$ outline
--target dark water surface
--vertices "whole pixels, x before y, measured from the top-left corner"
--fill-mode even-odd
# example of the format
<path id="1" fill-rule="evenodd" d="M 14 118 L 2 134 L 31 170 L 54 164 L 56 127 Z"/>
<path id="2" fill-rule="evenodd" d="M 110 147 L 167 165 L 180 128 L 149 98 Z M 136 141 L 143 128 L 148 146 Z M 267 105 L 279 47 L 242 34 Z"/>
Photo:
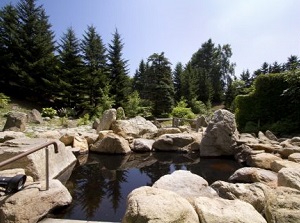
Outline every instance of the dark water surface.
<path id="1" fill-rule="evenodd" d="M 241 167 L 237 162 L 232 159 L 224 158 L 199 158 L 199 153 L 189 154 L 167 153 L 158 152 L 156 153 L 131 154 L 126 156 L 116 155 L 107 155 L 91 154 L 83 158 L 87 159 L 84 164 L 75 167 L 66 185 L 73 198 L 72 204 L 62 210 L 56 211 L 54 218 L 67 219 L 105 221 L 111 221 L 120 222 L 125 212 L 127 195 L 136 188 L 143 186 L 150 186 L 162 176 L 171 173 L 176 170 L 188 170 L 195 174 L 203 177 L 210 184 L 217 180 L 222 180 L 227 181 L 228 177 L 237 169 Z"/>

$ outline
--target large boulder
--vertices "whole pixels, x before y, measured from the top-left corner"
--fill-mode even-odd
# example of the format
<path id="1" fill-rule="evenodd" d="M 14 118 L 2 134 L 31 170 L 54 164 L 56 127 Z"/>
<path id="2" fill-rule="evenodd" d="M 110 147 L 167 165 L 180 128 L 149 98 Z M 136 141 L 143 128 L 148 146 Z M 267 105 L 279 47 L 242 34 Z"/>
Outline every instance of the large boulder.
<path id="1" fill-rule="evenodd" d="M 37 124 L 41 124 L 43 123 L 43 119 L 41 114 L 38 110 L 35 109 L 31 110 L 31 111 L 27 113 L 27 122 Z"/>
<path id="2" fill-rule="evenodd" d="M 199 223 L 198 217 L 192 205 L 185 199 L 176 193 L 174 192 L 156 188 L 144 186 L 134 190 L 128 195 L 127 200 L 127 207 L 125 215 L 122 221 L 124 223 L 149 223 L 147 222 L 156 223 L 183 222 L 195 223 Z"/>
<path id="3" fill-rule="evenodd" d="M 72 198 L 69 192 L 63 185 L 59 180 L 51 180 L 49 184 L 49 190 L 45 190 L 42 185 L 45 183 L 36 183 L 30 184 L 20 191 L 16 193 L 5 196 L 0 196 L 0 222 L 11 223 L 34 223 L 36 222 L 49 213 L 52 209 L 68 205 L 72 202 Z"/>
<path id="4" fill-rule="evenodd" d="M 237 199 L 235 200 L 229 200 L 220 198 L 197 197 L 194 202 L 194 205 L 199 217 L 200 222 L 215 223 L 225 222 L 236 223 L 266 223 L 266 220 L 256 211 L 252 205 L 246 202 Z"/>
<path id="5" fill-rule="evenodd" d="M 137 138 L 139 139 L 134 139 L 131 147 L 132 150 L 138 152 L 147 152 L 152 151 L 152 146 L 155 141 L 156 140 L 151 139 Z"/>
<path id="6" fill-rule="evenodd" d="M 130 120 L 117 120 L 112 123 L 111 129 L 112 129 L 114 133 L 118 134 L 124 137 L 126 137 L 130 136 L 136 138 L 153 138 L 156 136 L 158 129 L 153 123 L 140 116 L 137 116 L 137 117 L 129 119 Z"/>
<path id="7" fill-rule="evenodd" d="M 274 172 L 278 172 L 283 168 L 295 168 L 299 170 L 300 168 L 300 163 L 292 162 L 294 161 L 284 160 L 276 160 L 271 163 L 271 168 Z"/>
<path id="8" fill-rule="evenodd" d="M 220 109 L 215 112 L 209 124 L 204 133 L 200 146 L 200 156 L 214 156 L 231 155 L 235 155 L 235 149 L 236 142 L 238 138 L 238 133 L 234 114 L 224 109 Z"/>
<path id="9" fill-rule="evenodd" d="M 270 185 L 277 185 L 277 173 L 274 172 L 270 170 L 260 169 L 262 168 L 248 167 L 244 167 L 237 170 L 229 177 L 229 181 L 231 182 L 250 183 L 259 182 L 264 183 Z"/>
<path id="10" fill-rule="evenodd" d="M 265 205 L 265 191 L 271 188 L 268 187 L 268 186 L 262 183 L 255 183 L 251 184 L 243 183 L 237 183 L 235 184 L 222 181 L 215 181 L 211 186 L 213 189 L 217 191 L 219 196 L 225 199 L 233 200 L 238 199 L 246 202 L 251 204 L 259 213 L 263 214 L 264 209 Z"/>
<path id="11" fill-rule="evenodd" d="M 197 145 L 195 144 L 197 141 L 197 137 L 194 136 L 196 135 L 185 133 L 179 133 L 177 134 L 166 134 L 161 136 L 157 139 L 156 140 L 153 145 L 153 149 L 160 151 L 181 151 L 186 152 L 194 150 L 199 150 L 199 141 Z"/>
<path id="12" fill-rule="evenodd" d="M 46 162 L 45 149 L 42 149 L 30 154 L 15 162 L 13 162 L 1 168 L 0 170 L 17 168 L 21 168 L 25 169 L 26 175 L 32 176 L 34 180 L 45 180 L 45 164 Z M 58 176 L 66 170 L 76 164 L 76 158 L 71 151 L 66 149 L 63 143 L 57 140 L 58 148 L 58 153 L 55 153 L 53 144 L 48 146 L 49 152 L 49 177 L 54 178 Z M 5 143 L 0 144 L 0 162 L 4 161 L 17 155 L 21 154 L 30 150 L 31 149 L 47 142 L 49 139 L 42 138 L 26 139 L 20 138 L 22 139 L 16 139 L 4 142 Z"/>
<path id="13" fill-rule="evenodd" d="M 298 168 L 282 168 L 278 173 L 278 186 L 282 186 L 294 188 L 300 190 L 300 169 Z"/>
<path id="14" fill-rule="evenodd" d="M 300 191 L 292 188 L 284 187 L 278 187 L 274 189 L 267 191 L 266 196 L 265 217 L 266 215 L 267 222 L 273 223 L 299 223 L 300 215 Z"/>
<path id="15" fill-rule="evenodd" d="M 255 167 L 266 169 L 271 169 L 271 163 L 273 163 L 276 159 L 276 161 L 281 160 L 282 160 L 281 158 L 273 154 L 267 153 L 258 153 L 260 154 L 256 154 L 248 157 L 250 158 L 247 160 L 247 164 L 250 166 Z"/>
<path id="16" fill-rule="evenodd" d="M 118 135 L 117 135 L 113 133 L 108 133 L 103 139 L 99 139 L 96 143 L 91 146 L 90 150 L 94 152 L 104 153 L 121 154 L 125 154 L 131 152 L 131 150 L 128 141 Z"/>
<path id="17" fill-rule="evenodd" d="M 3 131 L 5 132 L 0 132 L 0 143 L 14 139 L 22 138 L 26 138 L 28 137 L 24 134 L 26 133 L 21 132 L 9 131 Z"/>
<path id="18" fill-rule="evenodd" d="M 153 187 L 167 190 L 172 191 L 176 193 L 189 200 L 191 200 L 197 197 L 201 196 L 214 197 L 218 196 L 215 190 L 214 190 L 209 186 L 207 181 L 201 177 L 188 171 L 182 170 L 178 170 L 176 171 L 175 171 L 171 174 L 165 175 L 163 176 L 153 184 Z"/>
<path id="19" fill-rule="evenodd" d="M 26 128 L 27 118 L 27 114 L 22 112 L 9 112 L 7 115 L 7 119 L 5 125 L 3 129 L 3 131 L 9 131 L 24 132 Z"/>
<path id="20" fill-rule="evenodd" d="M 111 128 L 111 124 L 115 121 L 117 116 L 117 112 L 116 109 L 109 109 L 105 111 L 104 112 L 101 119 L 99 124 L 96 129 L 97 131 L 98 132 L 104 130 L 109 130 Z"/>

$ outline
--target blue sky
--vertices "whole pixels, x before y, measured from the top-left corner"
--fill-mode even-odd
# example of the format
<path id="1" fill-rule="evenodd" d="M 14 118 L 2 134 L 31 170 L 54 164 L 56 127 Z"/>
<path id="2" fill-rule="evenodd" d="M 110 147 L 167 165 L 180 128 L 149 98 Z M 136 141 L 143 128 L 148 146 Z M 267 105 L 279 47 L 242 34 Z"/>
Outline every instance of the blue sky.
<path id="1" fill-rule="evenodd" d="M 177 62 L 187 63 L 193 54 L 210 38 L 216 44 L 230 44 L 233 52 L 231 62 L 236 63 L 236 76 L 248 68 L 251 72 L 259 68 L 263 62 L 272 63 L 276 61 L 280 63 L 286 62 L 289 55 L 296 55 L 300 58 L 300 0 L 294 0 L 38 0 L 36 4 L 44 6 L 57 39 L 59 40 L 68 27 L 72 26 L 80 40 L 88 25 L 94 25 L 106 45 L 112 40 L 112 34 L 117 28 L 124 42 L 123 56 L 129 63 L 130 75 L 132 76 L 141 59 L 145 60 L 153 53 L 165 52 L 165 56 L 170 60 L 174 67 Z M 15 4 L 18 0 L 0 0 L 1 7 L 9 3 Z"/>

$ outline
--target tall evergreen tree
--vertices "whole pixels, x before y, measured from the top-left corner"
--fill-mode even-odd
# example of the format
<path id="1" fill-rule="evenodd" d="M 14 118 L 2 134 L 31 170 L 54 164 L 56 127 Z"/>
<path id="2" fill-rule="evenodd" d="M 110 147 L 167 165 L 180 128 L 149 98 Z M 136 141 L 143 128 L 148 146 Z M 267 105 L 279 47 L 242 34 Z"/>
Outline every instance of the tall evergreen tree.
<path id="1" fill-rule="evenodd" d="M 193 55 L 190 62 L 192 67 L 197 74 L 197 79 L 198 89 L 196 89 L 196 93 L 198 100 L 205 101 L 212 100 L 215 102 L 220 102 L 224 93 L 225 88 L 229 78 L 233 75 L 234 69 L 234 64 L 230 63 L 230 58 L 232 55 L 231 49 L 229 45 L 217 46 L 216 47 L 210 38 L 208 41 L 202 44 L 200 49 Z"/>
<path id="2" fill-rule="evenodd" d="M 102 99 L 106 91 L 105 89 L 109 88 L 109 84 L 106 51 L 104 44 L 103 44 L 101 36 L 96 32 L 96 28 L 93 26 L 88 26 L 87 30 L 84 35 L 81 45 L 82 57 L 83 57 L 84 65 L 85 66 L 82 84 L 84 85 L 86 97 L 83 103 L 85 103 L 84 107 L 89 110 L 94 116 L 99 106 L 101 107 Z"/>
<path id="3" fill-rule="evenodd" d="M 172 78 L 172 73 L 169 60 L 165 57 L 163 52 L 160 54 L 155 53 L 148 57 L 148 64 L 149 68 L 147 74 L 150 80 L 151 78 L 151 83 L 149 83 L 149 91 L 152 93 L 148 95 L 150 100 L 153 104 L 153 115 L 158 116 L 166 114 L 170 112 L 174 103 L 174 88 Z"/>
<path id="4" fill-rule="evenodd" d="M 145 82 L 147 67 L 145 62 L 143 61 L 145 60 L 141 60 L 139 66 L 138 70 L 136 70 L 136 71 L 133 78 L 133 89 L 137 91 L 142 98 L 145 98 L 145 92 L 144 90 L 146 86 L 144 85 L 148 82 Z"/>
<path id="5" fill-rule="evenodd" d="M 19 42 L 17 34 L 18 30 L 18 19 L 17 10 L 11 5 L 7 5 L 1 9 L 0 14 L 0 87 L 2 91 L 9 90 L 11 82 L 17 83 L 18 81 L 17 75 L 14 69 L 16 60 L 18 45 L 19 47 Z"/>
<path id="6" fill-rule="evenodd" d="M 54 68 L 55 67 L 56 59 L 54 54 L 55 48 L 54 34 L 48 21 L 48 17 L 45 12 L 42 6 L 36 6 L 36 0 L 20 0 L 17 6 L 18 17 L 19 21 L 19 29 L 18 36 L 20 43 L 18 52 L 17 69 L 20 83 L 22 83 L 21 87 L 25 87 L 29 96 L 40 99 L 47 100 L 52 95 L 53 83 L 56 79 Z"/>
<path id="7" fill-rule="evenodd" d="M 295 55 L 290 55 L 292 56 L 288 57 L 288 60 L 285 66 L 287 70 L 291 71 L 295 71 L 295 70 L 300 68 L 300 62 L 299 58 Z"/>
<path id="8" fill-rule="evenodd" d="M 176 102 L 180 101 L 181 95 L 182 86 L 183 72 L 183 66 L 181 62 L 177 63 L 173 72 L 174 91 L 175 96 L 174 98 Z"/>
<path id="9" fill-rule="evenodd" d="M 240 76 L 240 79 L 245 82 L 245 85 L 247 88 L 251 86 L 252 82 L 250 75 L 250 73 L 248 69 L 245 71 L 244 70 Z"/>
<path id="10" fill-rule="evenodd" d="M 124 45 L 122 42 L 120 34 L 119 34 L 117 29 L 116 29 L 114 34 L 113 35 L 113 39 L 111 43 L 108 48 L 108 66 L 110 74 L 110 76 L 111 94 L 115 96 L 116 106 L 118 107 L 123 105 L 126 101 L 126 96 L 128 95 L 129 91 L 129 84 L 130 84 L 128 75 L 126 74 L 128 73 L 127 68 L 127 61 L 122 58 L 123 54 L 122 52 Z"/>
<path id="11" fill-rule="evenodd" d="M 59 55 L 60 67 L 60 92 L 62 101 L 64 106 L 69 107 L 77 107 L 79 95 L 81 95 L 82 88 L 81 85 L 81 80 L 82 72 L 81 74 L 82 66 L 82 61 L 80 55 L 79 41 L 76 37 L 74 30 L 70 27 L 63 35 L 61 39 L 60 47 L 58 51 Z"/>

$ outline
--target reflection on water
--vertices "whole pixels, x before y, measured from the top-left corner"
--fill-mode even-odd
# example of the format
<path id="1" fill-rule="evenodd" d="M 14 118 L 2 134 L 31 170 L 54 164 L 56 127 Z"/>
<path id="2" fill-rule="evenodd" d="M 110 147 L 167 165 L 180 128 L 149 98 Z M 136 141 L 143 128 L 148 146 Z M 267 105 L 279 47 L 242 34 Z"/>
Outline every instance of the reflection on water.
<path id="1" fill-rule="evenodd" d="M 58 213 L 55 213 L 55 217 L 59 218 L 70 219 L 120 222 L 125 212 L 127 195 L 136 188 L 147 185 L 150 186 L 162 176 L 170 173 L 176 170 L 188 170 L 205 178 L 210 184 L 217 180 L 227 180 L 230 175 L 241 166 L 233 160 L 229 159 L 208 159 L 200 158 L 198 153 L 191 154 L 163 153 L 146 153 L 140 154 L 134 153 L 125 156 L 121 155 L 109 155 L 89 154 L 85 164 L 75 167 L 66 185 L 73 197 L 73 201 L 71 205 Z"/>

